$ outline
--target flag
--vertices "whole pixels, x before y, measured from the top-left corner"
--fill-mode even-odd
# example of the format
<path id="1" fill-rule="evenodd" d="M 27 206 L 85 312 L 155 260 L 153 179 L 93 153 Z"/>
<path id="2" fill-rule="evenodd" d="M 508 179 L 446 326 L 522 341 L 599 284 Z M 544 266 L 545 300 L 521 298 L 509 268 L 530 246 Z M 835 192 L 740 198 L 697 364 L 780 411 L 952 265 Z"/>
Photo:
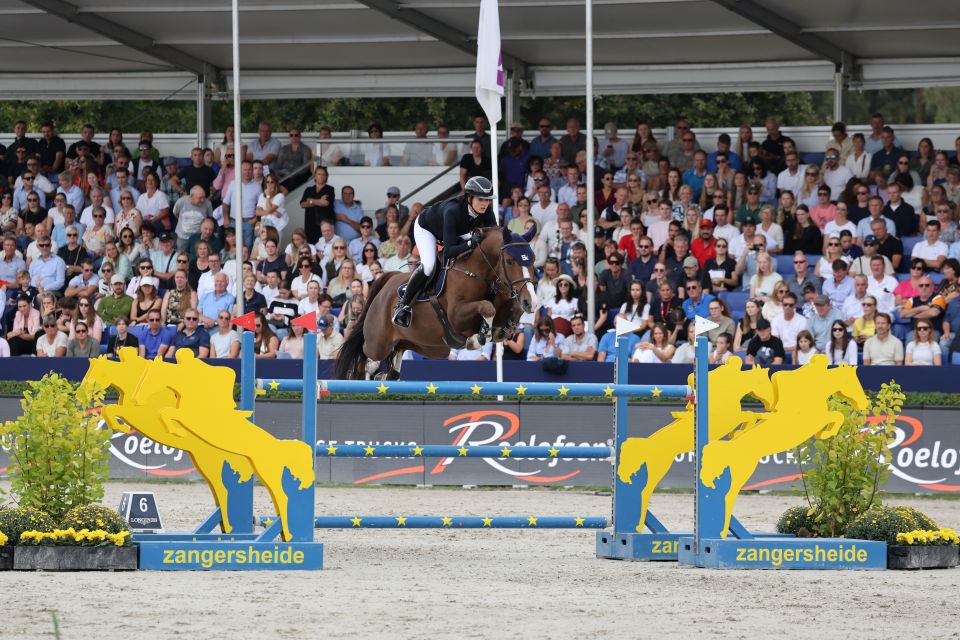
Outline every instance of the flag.
<path id="1" fill-rule="evenodd" d="M 504 94 L 504 78 L 501 48 L 499 18 L 497 0 L 481 0 L 479 21 L 476 78 L 476 96 L 490 123 L 494 125 L 501 120 L 501 99 Z"/>

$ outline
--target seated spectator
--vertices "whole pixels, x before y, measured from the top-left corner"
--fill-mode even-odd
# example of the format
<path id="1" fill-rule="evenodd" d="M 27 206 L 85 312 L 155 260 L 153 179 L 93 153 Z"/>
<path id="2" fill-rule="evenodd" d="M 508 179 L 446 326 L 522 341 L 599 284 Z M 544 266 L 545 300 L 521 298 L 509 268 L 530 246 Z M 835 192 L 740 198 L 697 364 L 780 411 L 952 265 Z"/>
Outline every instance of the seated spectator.
<path id="1" fill-rule="evenodd" d="M 831 327 L 831 336 L 825 352 L 829 359 L 831 365 L 846 364 L 853 365 L 857 365 L 858 359 L 858 342 L 852 339 L 842 321 L 835 321 Z M 874 328 L 873 319 L 869 319 L 871 335 L 873 335 Z"/>
<path id="2" fill-rule="evenodd" d="M 672 364 L 685 364 L 692 365 L 695 361 L 696 350 L 695 349 L 695 325 L 691 321 L 686 328 L 686 341 L 677 348 L 671 360 Z"/>
<path id="3" fill-rule="evenodd" d="M 104 255 L 105 243 L 115 238 L 113 224 L 105 224 L 106 212 L 103 207 L 95 207 L 92 214 L 93 222 L 87 229 L 83 235 L 83 244 L 87 251 L 95 255 L 100 256 Z"/>
<path id="4" fill-rule="evenodd" d="M 911 255 L 911 259 L 919 259 L 923 261 L 926 271 L 939 271 L 946 259 L 949 249 L 946 244 L 939 239 L 940 233 L 940 222 L 936 220 L 929 220 L 926 224 L 923 240 L 914 245 Z"/>
<path id="5" fill-rule="evenodd" d="M 628 321 L 644 326 L 649 316 L 650 310 L 650 305 L 646 303 L 642 282 L 635 281 L 630 284 L 629 299 L 622 304 L 617 315 Z"/>
<path id="6" fill-rule="evenodd" d="M 756 336 L 751 340 L 747 351 L 746 364 L 751 365 L 769 366 L 783 364 L 785 359 L 785 352 L 781 340 L 772 334 L 770 322 L 764 318 L 760 318 L 757 322 L 756 329 Z"/>
<path id="7" fill-rule="evenodd" d="M 95 308 L 102 321 L 107 325 L 113 325 L 117 323 L 118 318 L 130 318 L 131 310 L 133 303 L 133 298 L 127 295 L 125 291 L 125 283 L 123 277 L 119 275 L 113 275 L 111 281 L 112 293 L 108 296 L 102 297 L 96 301 Z"/>
<path id="8" fill-rule="evenodd" d="M 318 319 L 317 350 L 317 357 L 322 360 L 331 360 L 335 358 L 344 341 L 343 337 L 337 330 L 335 320 L 333 316 L 329 314 L 325 314 Z"/>
<path id="9" fill-rule="evenodd" d="M 784 223 L 784 253 L 802 252 L 806 254 L 821 254 L 823 244 L 821 231 L 811 219 L 809 208 L 802 204 L 797 207 L 794 219 Z"/>
<path id="10" fill-rule="evenodd" d="M 875 320 L 876 334 L 868 339 L 864 344 L 863 357 L 863 363 L 868 366 L 873 365 L 887 366 L 892 365 L 902 365 L 904 361 L 904 351 L 902 342 L 890 333 L 892 322 L 891 317 L 885 313 L 878 313 Z"/>
<path id="11" fill-rule="evenodd" d="M 72 278 L 69 282 L 64 294 L 66 296 L 93 299 L 96 295 L 98 291 L 99 279 L 94 269 L 93 262 L 88 259 L 83 261 L 81 272 Z"/>
<path id="12" fill-rule="evenodd" d="M 242 310 L 243 314 L 253 312 L 259 315 L 265 314 L 267 310 L 267 302 L 265 296 L 256 290 L 256 278 L 252 273 L 244 277 L 243 282 L 242 302 L 243 308 Z"/>
<path id="13" fill-rule="evenodd" d="M 290 287 L 291 293 L 297 300 L 301 300 L 307 297 L 310 283 L 315 282 L 322 290 L 322 285 L 323 281 L 321 277 L 313 272 L 313 262 L 308 258 L 300 257 L 297 263 L 298 271 L 298 275 L 292 279 Z"/>
<path id="14" fill-rule="evenodd" d="M 597 362 L 614 362 L 617 354 L 617 340 L 616 329 L 612 328 L 605 332 L 601 338 L 597 350 Z M 627 342 L 627 352 L 628 356 L 633 354 L 637 345 L 640 341 L 640 337 L 636 333 L 632 332 L 622 336 Z"/>
<path id="15" fill-rule="evenodd" d="M 847 263 L 841 259 L 836 259 L 832 265 L 832 271 L 833 277 L 825 280 L 822 287 L 822 291 L 829 299 L 834 309 L 842 312 L 844 304 L 847 298 L 855 292 L 854 280 L 847 275 L 848 269 Z"/>
<path id="16" fill-rule="evenodd" d="M 878 250 L 878 242 L 875 236 L 871 234 L 863 239 L 863 245 L 864 255 L 854 259 L 851 264 L 850 273 L 854 275 L 871 273 L 871 268 L 870 263 L 874 257 L 879 257 L 884 263 L 884 274 L 891 276 L 895 273 L 892 263 L 888 257 L 879 255 Z"/>
<path id="17" fill-rule="evenodd" d="M 809 331 L 803 330 L 797 335 L 796 342 L 796 347 L 793 354 L 793 364 L 801 366 L 809 362 L 813 355 L 820 353 L 815 349 L 813 336 Z"/>
<path id="18" fill-rule="evenodd" d="M 82 322 L 87 326 L 89 338 L 99 344 L 102 337 L 104 325 L 100 318 L 95 314 L 93 301 L 85 298 L 80 298 L 77 303 L 77 310 L 72 323 L 69 338 L 73 338 L 77 324 Z"/>
<path id="19" fill-rule="evenodd" d="M 7 332 L 6 337 L 9 344 L 11 355 L 16 356 L 32 355 L 36 352 L 37 340 L 37 335 L 41 328 L 41 319 L 40 314 L 32 305 L 29 297 L 22 294 L 16 301 L 16 310 L 13 320 L 12 329 Z M 53 327 L 56 331 L 56 319 L 52 318 Z"/>
<path id="20" fill-rule="evenodd" d="M 197 294 L 189 285 L 187 272 L 179 268 L 175 273 L 173 279 L 174 286 L 165 292 L 161 307 L 162 316 L 165 324 L 180 327 L 183 322 L 183 317 L 186 311 L 191 308 L 196 308 L 199 301 Z"/>
<path id="21" fill-rule="evenodd" d="M 856 346 L 861 347 L 865 343 L 867 339 L 874 335 L 876 331 L 875 321 L 878 310 L 878 304 L 875 296 L 867 295 L 862 299 L 862 315 L 853 321 L 851 333 Z"/>
<path id="22" fill-rule="evenodd" d="M 226 274 L 222 272 L 217 274 L 214 280 L 214 290 L 205 294 L 200 300 L 198 308 L 201 316 L 201 325 L 207 329 L 211 329 L 215 324 L 218 313 L 223 310 L 230 311 L 235 303 L 235 297 L 227 291 L 228 279 Z"/>
<path id="23" fill-rule="evenodd" d="M 709 312 L 709 305 L 716 299 L 713 295 L 703 292 L 699 279 L 695 278 L 687 278 L 685 285 L 686 298 L 682 304 L 682 308 L 687 319 L 692 321 L 697 315 L 705 317 Z"/>
<path id="24" fill-rule="evenodd" d="M 560 359 L 562 356 L 562 336 L 558 336 L 555 330 L 553 319 L 548 316 L 543 316 L 536 324 L 532 343 L 527 353 L 527 361 L 534 361 L 542 360 L 546 358 L 555 358 Z"/>
<path id="25" fill-rule="evenodd" d="M 343 306 L 352 294 L 351 289 L 352 284 L 356 277 L 355 263 L 349 258 L 343 261 L 335 277 L 328 280 L 327 289 L 327 293 L 333 300 L 333 304 L 337 306 Z"/>
<path id="26" fill-rule="evenodd" d="M 585 322 L 584 317 L 578 314 L 573 317 L 570 323 L 572 333 L 564 340 L 562 359 L 566 360 L 589 361 L 593 360 L 596 355 L 597 347 L 597 339 L 593 332 L 585 333 Z"/>
<path id="27" fill-rule="evenodd" d="M 724 300 L 714 299 L 709 304 L 708 311 L 710 320 L 717 324 L 717 326 L 709 330 L 706 335 L 710 343 L 714 346 L 719 335 L 723 333 L 729 333 L 731 337 L 729 346 L 732 347 L 733 341 L 733 336 L 736 330 L 736 325 L 730 313 L 729 308 Z"/>
<path id="28" fill-rule="evenodd" d="M 568 324 L 572 319 L 574 315 L 578 313 L 579 303 L 573 292 L 574 288 L 572 277 L 562 274 L 556 277 L 556 293 L 553 299 L 543 301 L 544 308 L 546 309 L 548 315 L 556 322 L 557 318 L 567 321 L 563 324 Z"/>
<path id="29" fill-rule="evenodd" d="M 757 272 L 750 278 L 750 297 L 753 298 L 763 300 L 765 303 L 773 299 L 776 287 L 782 280 L 782 276 L 774 270 L 772 257 L 767 253 L 757 253 Z"/>
<path id="30" fill-rule="evenodd" d="M 451 349 L 447 359 L 453 361 L 488 361 L 492 359 L 493 346 L 493 342 L 488 342 L 478 349 Z"/>
<path id="31" fill-rule="evenodd" d="M 902 241 L 888 232 L 886 223 L 881 220 L 873 219 L 870 224 L 870 228 L 878 243 L 878 253 L 889 258 L 894 269 L 899 271 L 903 256 L 904 251 Z"/>
<path id="32" fill-rule="evenodd" d="M 933 326 L 928 320 L 917 320 L 914 325 L 913 338 L 906 347 L 904 364 L 910 366 L 941 365 L 942 360 L 940 347 L 934 335 Z"/>
<path id="33" fill-rule="evenodd" d="M 264 320 L 263 316 L 257 315 L 255 318 L 255 338 L 254 342 L 255 358 L 262 359 L 275 359 L 277 356 L 277 351 L 279 347 L 279 340 L 270 328 L 268 323 Z"/>
<path id="34" fill-rule="evenodd" d="M 170 347 L 170 336 L 163 326 L 160 311 L 159 309 L 155 309 L 146 314 L 146 319 L 147 329 L 140 334 L 139 352 L 141 357 L 151 360 L 157 357 L 165 357 Z"/>
<path id="35" fill-rule="evenodd" d="M 918 283 L 918 295 L 905 300 L 900 311 L 900 317 L 904 319 L 925 320 L 931 324 L 935 337 L 939 336 L 943 318 L 947 305 L 944 299 L 938 294 L 932 280 L 929 276 L 923 276 Z"/>
<path id="36" fill-rule="evenodd" d="M 38 257 L 30 262 L 29 271 L 31 278 L 31 284 L 37 288 L 41 293 L 50 292 L 57 292 L 63 289 L 65 283 L 66 265 L 60 257 L 51 253 L 52 241 L 48 238 L 44 238 L 37 242 L 40 253 Z"/>
<path id="37" fill-rule="evenodd" d="M 198 358 L 207 358 L 210 353 L 210 337 L 205 328 L 199 326 L 200 314 L 195 308 L 191 307 L 183 315 L 183 326 L 173 337 L 169 355 L 173 356 L 179 349 L 188 349 Z"/>
<path id="38" fill-rule="evenodd" d="M 709 364 L 713 365 L 720 364 L 724 364 L 732 353 L 733 336 L 728 332 L 723 332 L 717 335 L 714 348 L 710 353 Z"/>
<path id="39" fill-rule="evenodd" d="M 273 330 L 279 335 L 286 335 L 289 327 L 289 321 L 299 315 L 299 302 L 292 296 L 290 288 L 285 282 L 281 281 L 278 295 L 269 303 L 267 316 L 268 322 Z"/>
<path id="40" fill-rule="evenodd" d="M 783 295 L 782 305 L 783 313 L 771 320 L 772 334 L 781 340 L 785 352 L 795 354 L 798 347 L 797 340 L 801 332 L 806 332 L 807 324 L 807 319 L 796 312 L 798 299 L 793 293 L 789 291 Z"/>
<path id="41" fill-rule="evenodd" d="M 230 312 L 225 310 L 218 313 L 217 318 L 216 330 L 212 332 L 208 331 L 209 338 L 210 354 L 210 358 L 236 358 L 240 356 L 241 343 L 240 336 L 237 331 L 233 329 Z"/>
<path id="42" fill-rule="evenodd" d="M 856 320 L 864 314 L 864 309 L 863 304 L 868 295 L 868 288 L 869 282 L 867 276 L 859 275 L 853 279 L 854 285 L 854 291 L 845 300 L 840 310 L 846 321 L 848 327 L 853 325 Z"/>
<path id="43" fill-rule="evenodd" d="M 68 338 L 66 333 L 59 331 L 56 318 L 52 314 L 44 316 L 43 325 L 43 333 L 37 336 L 36 341 L 36 357 L 65 357 L 68 345 Z"/>
<path id="44" fill-rule="evenodd" d="M 131 347 L 138 350 L 139 344 L 139 339 L 133 334 L 128 331 L 129 326 L 127 318 L 123 316 L 117 316 L 115 323 L 115 332 L 109 339 L 107 350 L 107 354 L 117 356 L 120 348 L 127 347 Z"/>
<path id="45" fill-rule="evenodd" d="M 302 325 L 298 324 L 290 325 L 290 333 L 281 340 L 278 352 L 287 354 L 292 359 L 303 359 L 304 353 L 304 338 L 305 330 Z M 238 354 L 239 352 L 239 341 L 238 344 Z"/>
<path id="46" fill-rule="evenodd" d="M 677 349 L 669 341 L 670 336 L 664 323 L 653 323 L 650 333 L 650 340 L 641 340 L 636 346 L 631 358 L 631 362 L 652 364 L 669 363 Z"/>
<path id="47" fill-rule="evenodd" d="M 351 332 L 356 329 L 363 329 L 359 324 L 359 320 L 366 303 L 366 297 L 361 294 L 352 297 L 348 303 L 342 307 L 338 321 L 343 328 L 344 339 L 348 338 Z"/>
<path id="48" fill-rule="evenodd" d="M 782 315 L 784 311 L 783 306 L 783 299 L 790 292 L 787 284 L 781 281 L 776 284 L 771 298 L 763 303 L 762 312 L 763 317 L 772 322 L 776 318 Z"/>
<path id="49" fill-rule="evenodd" d="M 807 319 L 807 328 L 814 337 L 817 350 L 823 354 L 829 342 L 831 332 L 831 328 L 834 322 L 838 320 L 843 322 L 843 318 L 837 310 L 832 307 L 830 300 L 826 295 L 820 294 L 815 297 L 814 302 L 815 312 L 811 317 Z"/>
<path id="50" fill-rule="evenodd" d="M 131 324 L 142 324 L 146 322 L 150 312 L 155 311 L 160 312 L 162 308 L 162 299 L 157 296 L 158 283 L 156 278 L 152 276 L 147 276 L 141 278 L 133 304 L 130 313 Z"/>
<path id="51" fill-rule="evenodd" d="M 90 358 L 99 356 L 99 340 L 94 340 L 90 334 L 87 325 L 83 322 L 77 322 L 74 329 L 75 337 L 68 340 L 67 350 L 66 355 L 70 357 L 81 357 Z"/>

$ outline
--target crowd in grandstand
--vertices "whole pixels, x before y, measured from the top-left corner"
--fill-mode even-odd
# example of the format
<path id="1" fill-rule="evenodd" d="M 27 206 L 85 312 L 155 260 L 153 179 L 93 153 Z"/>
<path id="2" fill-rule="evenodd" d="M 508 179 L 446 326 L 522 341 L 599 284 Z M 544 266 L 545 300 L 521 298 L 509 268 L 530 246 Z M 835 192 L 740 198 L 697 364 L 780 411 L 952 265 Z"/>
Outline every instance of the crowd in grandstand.
<path id="1" fill-rule="evenodd" d="M 954 150 L 939 150 L 925 137 L 914 151 L 904 149 L 880 114 L 873 114 L 868 131 L 851 133 L 839 122 L 821 148 L 801 149 L 768 117 L 762 139 L 747 125 L 703 145 L 685 118 L 674 123 L 675 139 L 657 140 L 646 121 L 624 138 L 611 122 L 595 146 L 595 234 L 587 238 L 586 136 L 572 117 L 559 137 L 545 117 L 529 139 L 517 123 L 492 160 L 486 120 L 478 116 L 468 140 L 449 140 L 450 129 L 442 124 L 432 144 L 407 144 L 401 157 L 391 156 L 389 144 L 366 144 L 358 156 L 330 141 L 316 158 L 294 126 L 283 143 L 264 121 L 256 139 L 236 149 L 230 127 L 216 149 L 193 148 L 189 159 L 162 155 L 146 130 L 129 146 L 118 128 L 101 145 L 89 124 L 69 146 L 47 122 L 35 140 L 23 122 L 16 122 L 13 142 L 2 151 L 0 293 L 3 315 L 0 356 L 89 356 L 133 345 L 146 357 L 168 356 L 185 347 L 201 357 L 232 358 L 239 354 L 239 330 L 232 325 L 237 261 L 242 261 L 242 312 L 254 312 L 257 358 L 303 357 L 303 331 L 289 320 L 316 310 L 319 358 L 332 358 L 357 323 L 370 283 L 390 271 L 408 272 L 419 264 L 411 227 L 424 206 L 401 204 L 397 187 L 364 197 L 383 206 L 365 208 L 351 185 L 329 185 L 326 165 L 459 165 L 461 187 L 471 177 L 499 172 L 503 221 L 518 234 L 533 228 L 540 309 L 521 318 L 521 330 L 504 344 L 504 358 L 538 360 L 553 368 L 569 360 L 612 360 L 615 317 L 621 316 L 643 327 L 630 337 L 633 361 L 692 363 L 692 318 L 708 315 L 718 326 L 708 334 L 715 363 L 742 352 L 749 364 L 801 363 L 822 352 L 834 363 L 933 365 L 949 363 L 960 350 L 959 137 Z M 304 225 L 285 234 L 287 194 L 303 184 Z M 587 327 L 587 273 L 596 274 L 595 324 Z M 490 359 L 494 350 L 452 351 L 450 359 Z M 234 225 L 235 179 L 241 180 L 241 228 Z M 427 124 L 420 122 L 414 136 L 429 139 Z M 383 137 L 376 123 L 367 130 L 372 139 Z M 586 263 L 591 242 L 597 262 Z"/>

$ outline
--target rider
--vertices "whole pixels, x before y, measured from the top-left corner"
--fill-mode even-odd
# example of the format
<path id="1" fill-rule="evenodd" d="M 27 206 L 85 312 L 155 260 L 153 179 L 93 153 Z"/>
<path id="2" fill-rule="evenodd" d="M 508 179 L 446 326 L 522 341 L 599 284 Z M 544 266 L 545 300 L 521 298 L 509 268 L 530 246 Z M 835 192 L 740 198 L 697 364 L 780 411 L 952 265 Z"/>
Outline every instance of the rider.
<path id="1" fill-rule="evenodd" d="M 498 225 L 494 215 L 489 208 L 494 196 L 491 180 L 481 176 L 476 176 L 467 181 L 463 194 L 428 207 L 418 217 L 414 226 L 414 239 L 420 255 L 420 264 L 410 276 L 404 295 L 395 306 L 392 320 L 395 325 L 405 328 L 410 326 L 412 318 L 412 304 L 432 275 L 436 266 L 438 237 L 442 239 L 442 257 L 446 263 L 474 247 L 473 230 Z"/>

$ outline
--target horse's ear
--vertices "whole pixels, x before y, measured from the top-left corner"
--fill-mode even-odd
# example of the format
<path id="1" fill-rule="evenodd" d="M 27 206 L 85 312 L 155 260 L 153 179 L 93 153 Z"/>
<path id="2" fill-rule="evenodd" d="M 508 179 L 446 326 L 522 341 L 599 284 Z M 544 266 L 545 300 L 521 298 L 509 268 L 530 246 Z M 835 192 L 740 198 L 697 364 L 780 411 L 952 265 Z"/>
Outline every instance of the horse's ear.
<path id="1" fill-rule="evenodd" d="M 506 245 L 511 243 L 512 237 L 512 232 L 505 226 L 501 226 L 502 238 L 502 244 Z"/>
<path id="2" fill-rule="evenodd" d="M 522 237 L 524 241 L 529 243 L 533 238 L 536 234 L 538 226 L 534 223 L 527 231 L 523 233 L 521 237 Z"/>

